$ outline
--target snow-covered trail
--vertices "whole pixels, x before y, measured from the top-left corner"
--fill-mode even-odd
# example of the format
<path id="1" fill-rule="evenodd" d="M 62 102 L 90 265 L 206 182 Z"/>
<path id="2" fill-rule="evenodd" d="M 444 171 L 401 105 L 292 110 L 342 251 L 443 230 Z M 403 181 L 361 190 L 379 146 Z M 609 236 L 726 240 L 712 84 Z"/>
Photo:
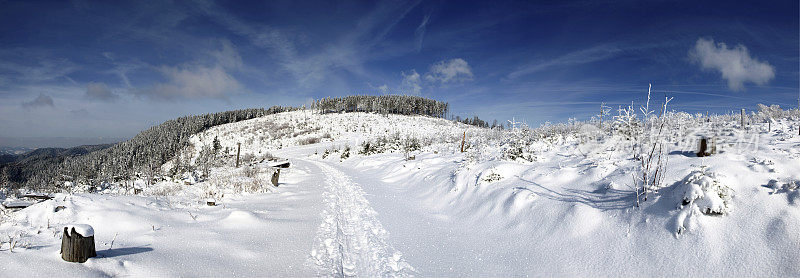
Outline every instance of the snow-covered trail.
<path id="1" fill-rule="evenodd" d="M 377 212 L 376 217 L 388 231 L 386 241 L 403 253 L 404 260 L 415 267 L 416 275 L 423 277 L 465 277 L 486 275 L 493 276 L 513 276 L 522 273 L 536 273 L 542 261 L 528 255 L 519 253 L 520 245 L 527 245 L 523 240 L 513 237 L 514 233 L 500 231 L 511 227 L 501 226 L 493 226 L 493 222 L 488 220 L 485 225 L 477 225 L 473 222 L 433 208 L 420 197 L 421 192 L 414 192 L 401 183 L 388 183 L 382 180 L 386 177 L 379 176 L 336 163 L 324 165 L 346 176 L 354 184 L 360 184 L 364 194 Z M 561 271 L 555 270 L 562 275 L 576 274 L 566 268 Z M 511 269 L 507 265 L 515 265 Z M 547 267 L 552 270 L 553 266 Z"/>
<path id="2" fill-rule="evenodd" d="M 325 276 L 347 277 L 408 276 L 413 274 L 414 270 L 402 257 L 402 253 L 395 250 L 385 239 L 387 232 L 376 217 L 377 213 L 371 208 L 370 204 L 364 197 L 363 190 L 346 175 L 341 171 L 323 162 L 313 161 L 325 176 L 326 191 L 324 197 L 326 207 L 322 213 L 322 222 L 318 229 L 311 260 L 318 268 L 318 274 Z"/>

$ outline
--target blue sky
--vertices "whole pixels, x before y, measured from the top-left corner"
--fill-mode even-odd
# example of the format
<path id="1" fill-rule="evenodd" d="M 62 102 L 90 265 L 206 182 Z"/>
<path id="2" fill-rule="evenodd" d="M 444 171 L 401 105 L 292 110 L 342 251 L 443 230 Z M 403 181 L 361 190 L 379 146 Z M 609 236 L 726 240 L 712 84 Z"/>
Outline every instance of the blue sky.
<path id="1" fill-rule="evenodd" d="M 260 2 L 168 1 L 117 3 L 82 1 L 0 1 L 0 137 L 129 137 L 152 125 L 181 115 L 277 105 L 301 105 L 315 98 L 356 94 L 405 93 L 449 101 L 455 114 L 503 121 L 514 117 L 535 125 L 574 118 L 585 119 L 597 113 L 601 101 L 612 107 L 643 101 L 650 82 L 660 101 L 665 94 L 674 97 L 672 108 L 694 112 L 725 112 L 764 103 L 795 107 L 798 100 L 799 2 L 793 1 L 544 1 L 499 2 L 393 1 L 270 1 Z"/>

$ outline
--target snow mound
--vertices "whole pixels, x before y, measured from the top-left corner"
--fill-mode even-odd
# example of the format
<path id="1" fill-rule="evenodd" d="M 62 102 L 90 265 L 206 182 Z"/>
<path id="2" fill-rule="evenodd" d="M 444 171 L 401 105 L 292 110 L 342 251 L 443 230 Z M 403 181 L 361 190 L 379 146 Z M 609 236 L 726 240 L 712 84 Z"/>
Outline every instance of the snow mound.
<path id="1" fill-rule="evenodd" d="M 261 219 L 256 216 L 252 213 L 247 211 L 237 210 L 230 213 L 222 222 L 226 227 L 241 227 L 255 224 L 261 222 Z"/>
<path id="2" fill-rule="evenodd" d="M 94 230 L 92 226 L 85 224 L 71 224 L 64 227 L 68 230 L 67 231 L 68 235 L 73 236 L 75 235 L 70 234 L 74 231 L 75 233 L 80 235 L 83 237 L 89 237 L 94 236 Z"/>

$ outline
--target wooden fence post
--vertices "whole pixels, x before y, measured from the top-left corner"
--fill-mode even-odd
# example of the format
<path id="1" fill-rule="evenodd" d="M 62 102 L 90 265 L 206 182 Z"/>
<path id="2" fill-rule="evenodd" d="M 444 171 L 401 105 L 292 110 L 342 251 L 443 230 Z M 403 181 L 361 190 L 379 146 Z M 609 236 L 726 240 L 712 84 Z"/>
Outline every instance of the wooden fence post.
<path id="1" fill-rule="evenodd" d="M 237 149 L 236 164 L 236 168 L 240 167 L 239 166 L 239 161 L 240 153 L 241 143 L 237 143 Z"/>
<path id="2" fill-rule="evenodd" d="M 278 183 L 280 172 L 280 168 L 274 168 L 274 170 L 273 174 L 271 178 L 271 183 L 276 187 L 278 186 L 279 182 Z"/>
<path id="3" fill-rule="evenodd" d="M 464 132 L 462 139 L 461 147 L 461 151 L 462 153 L 464 152 L 464 148 L 465 142 L 466 132 Z"/>

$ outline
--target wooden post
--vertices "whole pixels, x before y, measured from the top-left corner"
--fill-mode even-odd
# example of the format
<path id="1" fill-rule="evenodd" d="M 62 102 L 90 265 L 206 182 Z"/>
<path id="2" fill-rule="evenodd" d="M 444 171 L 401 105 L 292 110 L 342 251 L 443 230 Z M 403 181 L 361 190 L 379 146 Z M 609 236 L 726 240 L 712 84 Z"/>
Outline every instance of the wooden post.
<path id="1" fill-rule="evenodd" d="M 464 134 L 462 138 L 461 149 L 462 154 L 464 152 L 464 148 L 465 142 L 466 132 L 464 132 Z"/>
<path id="2" fill-rule="evenodd" d="M 240 167 L 239 166 L 239 162 L 240 152 L 241 143 L 237 143 L 237 149 L 236 164 L 236 168 Z"/>
<path id="3" fill-rule="evenodd" d="M 743 130 L 745 127 L 745 110 L 743 107 L 741 110 L 741 126 Z"/>
<path id="4" fill-rule="evenodd" d="M 278 187 L 278 183 L 280 172 L 280 168 L 274 168 L 275 171 L 274 172 L 271 178 L 271 182 L 273 185 L 274 186 Z"/>
<path id="5" fill-rule="evenodd" d="M 83 233 L 87 235 L 83 235 L 75 230 L 75 226 L 70 226 L 64 227 L 64 232 L 62 238 L 61 253 L 63 261 L 83 263 L 89 259 L 88 258 L 97 256 L 95 248 L 93 229 L 88 225 L 81 225 L 84 227 L 88 227 L 88 229 L 84 229 Z"/>

